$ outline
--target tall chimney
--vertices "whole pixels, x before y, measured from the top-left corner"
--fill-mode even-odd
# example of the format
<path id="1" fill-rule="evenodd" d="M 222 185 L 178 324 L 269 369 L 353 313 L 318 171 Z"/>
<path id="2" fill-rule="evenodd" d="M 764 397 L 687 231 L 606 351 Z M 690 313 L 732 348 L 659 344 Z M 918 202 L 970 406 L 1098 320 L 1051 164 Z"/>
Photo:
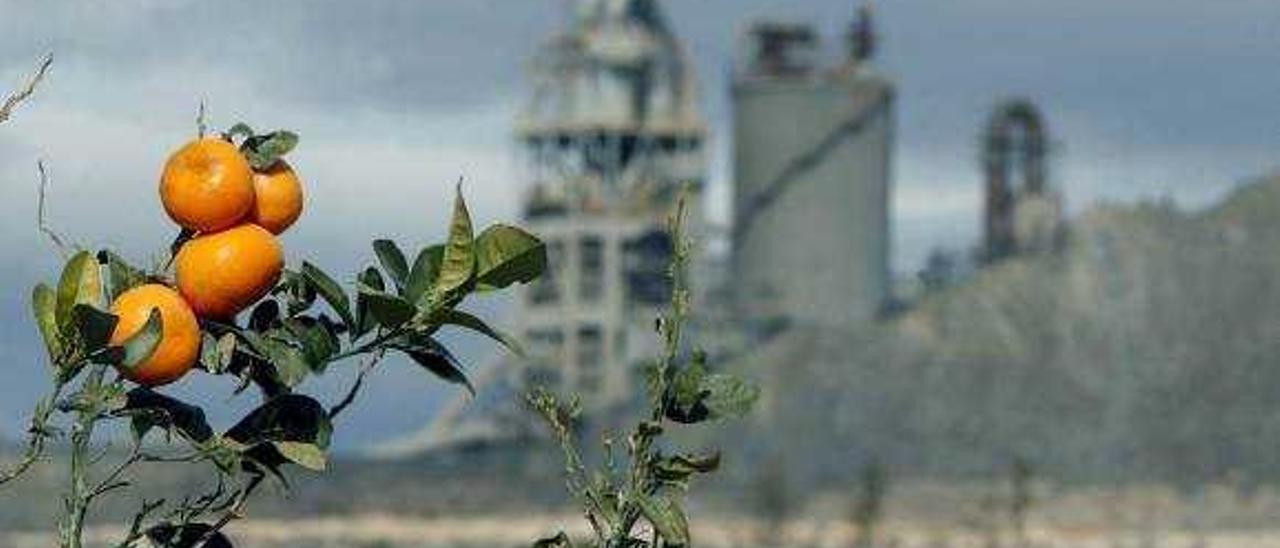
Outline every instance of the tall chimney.
<path id="1" fill-rule="evenodd" d="M 870 3 L 864 3 L 856 9 L 855 19 L 851 25 L 848 37 L 850 59 L 855 62 L 865 61 L 875 54 L 877 39 L 874 26 L 872 9 Z"/>

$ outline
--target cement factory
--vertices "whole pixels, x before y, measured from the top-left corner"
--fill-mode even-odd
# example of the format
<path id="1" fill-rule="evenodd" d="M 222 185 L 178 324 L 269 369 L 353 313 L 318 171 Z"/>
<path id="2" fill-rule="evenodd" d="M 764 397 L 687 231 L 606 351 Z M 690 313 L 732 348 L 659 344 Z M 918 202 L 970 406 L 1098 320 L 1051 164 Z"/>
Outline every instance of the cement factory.
<path id="1" fill-rule="evenodd" d="M 479 399 L 459 398 L 422 431 L 373 450 L 380 457 L 401 457 L 435 449 L 522 438 L 531 435 L 518 407 L 518 394 L 533 384 L 578 393 L 597 417 L 625 408 L 638 393 L 639 367 L 656 349 L 652 322 L 667 299 L 666 271 L 671 245 L 664 223 L 681 188 L 689 189 L 693 212 L 701 212 L 707 181 L 707 126 L 699 110 L 697 77 L 657 0 L 578 0 L 565 27 L 544 43 L 532 58 L 529 101 L 515 122 L 515 139 L 527 170 L 522 223 L 548 242 L 549 274 L 520 291 L 510 325 L 525 343 L 527 359 L 507 358 L 485 371 Z M 853 329 L 885 317 L 894 301 L 890 242 L 895 116 L 895 84 L 876 69 L 877 30 L 870 5 L 851 6 L 849 23 L 841 29 L 821 29 L 799 22 L 762 21 L 750 26 L 734 65 L 730 94 L 732 101 L 732 220 L 723 257 L 703 256 L 694 261 L 723 267 L 700 270 L 698 316 L 710 318 L 698 332 L 715 355 L 747 354 L 787 328 Z M 1014 254 L 1050 251 L 1063 239 L 1061 199 L 1047 182 L 1049 139 L 1039 112 L 1029 100 L 1012 100 L 997 108 L 985 133 L 981 164 L 987 179 L 984 241 L 974 251 L 975 264 L 991 263 Z M 694 238 L 714 238 L 701 215 L 694 214 Z M 838 62 L 824 66 L 830 49 L 839 49 Z"/>

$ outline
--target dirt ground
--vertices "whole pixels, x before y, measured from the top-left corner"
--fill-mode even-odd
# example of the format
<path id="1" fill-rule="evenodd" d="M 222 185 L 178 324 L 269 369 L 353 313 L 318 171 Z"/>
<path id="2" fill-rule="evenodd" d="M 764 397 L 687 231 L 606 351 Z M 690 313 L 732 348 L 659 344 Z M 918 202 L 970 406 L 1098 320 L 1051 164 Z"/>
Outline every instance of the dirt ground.
<path id="1" fill-rule="evenodd" d="M 238 547 L 276 547 L 439 548 L 448 547 L 489 548 L 528 546 L 531 541 L 562 526 L 575 534 L 585 533 L 576 516 L 564 514 L 424 519 L 378 515 L 296 520 L 253 520 L 234 524 L 228 531 Z M 1006 533 L 997 535 L 949 529 L 919 523 L 893 522 L 886 524 L 875 545 L 879 547 L 914 548 L 992 548 L 997 547 L 1070 548 L 1253 548 L 1280 547 L 1280 530 L 1182 532 L 1077 530 L 1033 527 L 1021 544 Z M 714 519 L 701 521 L 694 529 L 695 545 L 709 547 L 785 546 L 823 548 L 853 546 L 857 537 L 853 526 L 805 518 L 788 521 L 783 530 L 775 533 L 758 521 L 745 519 Z M 43 548 L 50 545 L 50 538 L 43 534 L 19 533 L 0 536 L 0 546 L 15 548 Z M 89 535 L 104 545 L 121 534 L 119 528 L 97 528 Z"/>
<path id="2" fill-rule="evenodd" d="M 1022 539 L 1013 533 L 1017 523 L 1010 518 L 1007 485 L 985 482 L 941 484 L 921 481 L 895 484 L 885 502 L 883 523 L 878 524 L 874 548 L 1251 548 L 1280 547 L 1280 492 L 1270 487 L 1210 486 L 1188 494 L 1165 486 L 1096 487 L 1035 485 Z M 564 530 L 577 537 L 586 533 L 582 518 L 561 505 L 508 507 L 492 506 L 473 501 L 469 511 L 409 513 L 421 506 L 411 502 L 399 503 L 397 512 L 366 504 L 316 508 L 314 514 L 279 515 L 265 504 L 252 510 L 253 519 L 232 523 L 227 531 L 238 547 L 473 548 L 511 548 L 530 545 L 533 540 Z M 852 498 L 838 490 L 809 499 L 806 503 L 774 504 L 764 513 L 751 492 L 722 491 L 715 498 L 691 500 L 687 506 L 697 547 L 854 547 L 859 533 L 850 523 Z M 43 548 L 53 544 L 48 535 L 29 526 L 0 532 L 0 548 Z M 106 546 L 123 535 L 119 527 L 98 527 L 91 529 L 92 546 Z M 0 512 L 17 508 L 0 504 Z M 395 497 L 383 489 L 376 494 Z"/>

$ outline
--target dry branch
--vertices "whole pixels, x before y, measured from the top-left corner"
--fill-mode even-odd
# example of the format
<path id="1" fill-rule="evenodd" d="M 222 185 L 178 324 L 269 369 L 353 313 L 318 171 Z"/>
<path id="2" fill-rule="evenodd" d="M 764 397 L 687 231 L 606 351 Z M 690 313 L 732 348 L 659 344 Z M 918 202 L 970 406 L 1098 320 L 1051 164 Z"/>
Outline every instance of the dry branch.
<path id="1" fill-rule="evenodd" d="M 45 56 L 34 74 L 30 76 L 24 85 L 16 91 L 6 97 L 0 107 L 0 123 L 3 123 L 9 119 L 13 110 L 21 103 L 30 97 L 34 92 L 37 86 L 43 79 L 53 60 L 52 53 L 50 53 Z"/>

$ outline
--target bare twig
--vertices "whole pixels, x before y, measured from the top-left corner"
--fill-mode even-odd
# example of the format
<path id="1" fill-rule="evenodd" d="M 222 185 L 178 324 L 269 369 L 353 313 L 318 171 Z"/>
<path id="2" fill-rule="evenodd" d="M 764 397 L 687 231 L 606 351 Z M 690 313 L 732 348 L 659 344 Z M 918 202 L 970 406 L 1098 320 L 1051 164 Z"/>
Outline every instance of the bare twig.
<path id="1" fill-rule="evenodd" d="M 265 478 L 265 474 L 257 474 L 252 477 L 248 483 L 238 494 L 232 507 L 226 511 L 218 521 L 211 526 L 193 546 L 202 546 L 217 535 L 223 528 L 233 520 L 243 517 L 243 512 L 249 498 Z"/>
<path id="2" fill-rule="evenodd" d="M 140 443 L 135 443 L 129 455 L 123 460 L 105 477 L 91 490 L 87 496 L 91 500 L 112 490 L 123 487 L 128 486 L 129 482 L 119 480 L 120 476 L 128 469 L 135 464 L 144 460 L 144 454 L 142 453 Z"/>
<path id="3" fill-rule="evenodd" d="M 43 160 L 38 160 L 37 165 L 39 176 L 37 214 L 37 225 L 40 232 L 47 237 L 57 250 L 65 257 L 69 254 L 69 249 L 64 240 L 47 224 L 46 217 L 46 207 L 47 193 L 50 180 L 46 167 Z"/>
<path id="4" fill-rule="evenodd" d="M 22 102 L 28 99 L 34 92 L 37 86 L 43 79 L 53 60 L 52 53 L 48 53 L 43 59 L 37 70 L 33 75 L 29 77 L 25 84 L 16 91 L 6 97 L 0 105 L 0 123 L 7 121 L 11 115 L 13 110 Z"/>
<path id="5" fill-rule="evenodd" d="M 366 377 L 381 359 L 386 351 L 381 349 L 368 355 L 362 362 L 355 381 L 343 399 L 328 411 L 328 416 L 331 420 L 335 418 L 352 404 L 363 384 Z"/>
<path id="6" fill-rule="evenodd" d="M 206 104 L 203 98 L 199 103 L 198 113 L 196 121 L 197 127 L 197 138 L 202 138 L 207 134 L 206 113 Z"/>

